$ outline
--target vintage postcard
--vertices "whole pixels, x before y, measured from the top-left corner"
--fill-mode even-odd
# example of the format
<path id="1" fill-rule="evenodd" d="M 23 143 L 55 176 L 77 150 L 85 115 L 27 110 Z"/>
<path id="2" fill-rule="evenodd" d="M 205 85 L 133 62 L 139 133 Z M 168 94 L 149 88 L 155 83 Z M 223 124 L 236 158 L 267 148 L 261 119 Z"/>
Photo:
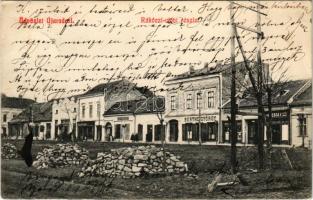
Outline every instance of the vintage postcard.
<path id="1" fill-rule="evenodd" d="M 312 2 L 308 1 L 123 1 L 39 1 L 2 1 L 0 9 L 1 125 L 1 197 L 19 199 L 100 199 L 222 199 L 226 198 L 249 199 L 261 198 L 268 199 L 312 199 L 312 13 Z"/>

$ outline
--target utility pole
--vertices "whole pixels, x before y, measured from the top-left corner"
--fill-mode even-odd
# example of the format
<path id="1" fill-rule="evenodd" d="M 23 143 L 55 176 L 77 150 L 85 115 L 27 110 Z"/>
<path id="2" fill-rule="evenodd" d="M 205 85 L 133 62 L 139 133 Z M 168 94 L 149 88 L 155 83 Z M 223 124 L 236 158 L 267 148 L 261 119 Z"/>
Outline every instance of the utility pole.
<path id="1" fill-rule="evenodd" d="M 200 90 L 197 94 L 197 99 L 198 97 L 197 101 L 197 105 L 199 110 L 199 117 L 198 122 L 199 130 L 198 128 L 199 132 L 198 134 L 199 138 L 199 144 L 201 147 L 202 141 L 201 126 L 201 102 L 202 98 L 201 96 L 202 94 Z"/>
<path id="2" fill-rule="evenodd" d="M 235 28 L 234 17 L 233 2 L 231 2 L 230 5 L 230 12 L 231 32 L 231 38 L 230 42 L 231 48 L 231 167 L 232 173 L 236 174 L 236 167 L 237 163 L 236 154 L 237 133 L 236 118 L 236 76 L 235 55 Z"/>
<path id="3" fill-rule="evenodd" d="M 259 99 L 258 108 L 258 113 L 263 113 L 263 88 L 263 67 L 261 57 L 261 42 L 263 35 L 261 31 L 261 21 L 260 6 L 261 5 L 257 4 L 257 33 L 258 31 L 257 38 L 257 69 L 258 87 L 259 89 L 257 94 Z M 259 160 L 261 161 L 259 164 L 259 168 L 262 169 L 264 168 L 263 159 L 264 161 L 264 153 L 263 149 L 264 143 L 264 120 L 263 116 L 258 115 L 258 137 L 259 143 L 258 141 L 259 156 Z"/>
<path id="4" fill-rule="evenodd" d="M 261 54 L 261 41 L 263 38 L 263 33 L 261 30 L 261 14 L 267 16 L 265 13 L 260 12 L 260 7 L 267 8 L 256 1 L 248 1 L 257 5 L 257 10 L 234 2 L 230 2 L 251 11 L 257 13 L 257 30 L 250 28 L 238 25 L 234 25 L 234 30 L 239 47 L 244 60 L 244 63 L 249 75 L 250 81 L 254 90 L 258 106 L 258 126 L 257 130 L 258 142 L 259 167 L 259 169 L 264 169 L 264 153 L 263 149 L 264 141 L 264 123 L 265 121 L 263 103 L 263 90 L 262 92 L 263 84 L 263 74 Z M 237 34 L 237 27 L 252 32 L 257 33 L 257 50 L 258 48 L 257 55 L 257 77 L 256 80 L 251 69 L 249 65 L 243 49 L 242 44 Z"/>

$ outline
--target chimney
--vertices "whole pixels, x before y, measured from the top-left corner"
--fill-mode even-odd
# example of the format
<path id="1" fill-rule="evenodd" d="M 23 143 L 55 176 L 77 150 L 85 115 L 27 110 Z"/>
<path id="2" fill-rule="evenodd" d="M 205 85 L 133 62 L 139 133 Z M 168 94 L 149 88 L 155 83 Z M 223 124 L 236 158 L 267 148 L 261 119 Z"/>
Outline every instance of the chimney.
<path id="1" fill-rule="evenodd" d="M 216 69 L 217 68 L 221 67 L 222 63 L 222 61 L 218 61 L 216 65 Z"/>
<path id="2" fill-rule="evenodd" d="M 189 74 L 193 74 L 195 71 L 194 66 L 190 66 L 189 69 Z"/>
<path id="3" fill-rule="evenodd" d="M 205 72 L 209 72 L 210 68 L 209 70 L 209 66 L 208 62 L 205 62 L 204 64 L 203 71 Z"/>

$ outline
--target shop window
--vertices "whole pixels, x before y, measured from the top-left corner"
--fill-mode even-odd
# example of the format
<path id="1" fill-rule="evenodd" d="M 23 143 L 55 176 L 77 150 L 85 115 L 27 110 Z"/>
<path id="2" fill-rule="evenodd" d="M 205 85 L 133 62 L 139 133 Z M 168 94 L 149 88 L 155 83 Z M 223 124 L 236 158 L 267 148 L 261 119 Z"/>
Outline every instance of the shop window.
<path id="1" fill-rule="evenodd" d="M 141 141 L 142 141 L 143 131 L 143 125 L 142 124 L 138 124 L 138 140 Z"/>
<path id="2" fill-rule="evenodd" d="M 217 137 L 217 134 L 218 130 L 217 123 L 202 123 L 201 126 L 201 137 L 203 142 L 214 141 L 216 141 Z"/>
<path id="3" fill-rule="evenodd" d="M 3 117 L 3 122 L 6 122 L 7 120 L 7 114 L 4 114 Z"/>
<path id="4" fill-rule="evenodd" d="M 46 138 L 49 139 L 51 138 L 51 123 L 47 123 L 46 126 Z"/>
<path id="5" fill-rule="evenodd" d="M 115 127 L 115 139 L 120 139 L 121 137 L 121 125 L 120 124 L 116 124 Z"/>
<path id="6" fill-rule="evenodd" d="M 40 127 L 40 132 L 44 132 L 45 128 L 42 124 Z"/>
<path id="7" fill-rule="evenodd" d="M 156 125 L 155 124 L 155 129 L 154 140 L 157 141 L 161 141 L 162 129 L 160 124 Z"/>
<path id="8" fill-rule="evenodd" d="M 39 135 L 39 126 L 37 125 L 35 125 L 35 128 L 34 137 L 38 137 Z"/>
<path id="9" fill-rule="evenodd" d="M 126 140 L 130 140 L 130 125 L 128 124 L 123 124 L 122 127 L 123 128 L 122 137 Z"/>
<path id="10" fill-rule="evenodd" d="M 188 109 L 192 109 L 192 94 L 188 94 L 187 96 L 186 103 L 186 108 Z"/>
<path id="11" fill-rule="evenodd" d="M 178 140 L 178 121 L 176 120 L 170 120 L 169 122 L 170 136 L 169 134 L 170 138 L 169 138 L 171 142 L 177 142 Z"/>
<path id="12" fill-rule="evenodd" d="M 146 141 L 148 142 L 152 142 L 153 127 L 153 126 L 149 124 L 148 126 L 147 124 L 147 128 Z"/>
<path id="13" fill-rule="evenodd" d="M 256 144 L 258 143 L 257 132 L 257 121 L 255 120 L 246 120 L 248 128 L 247 133 L 248 131 L 248 144 Z"/>
<path id="14" fill-rule="evenodd" d="M 5 136 L 7 136 L 7 131 L 6 127 L 2 127 L 2 134 Z"/>
<path id="15" fill-rule="evenodd" d="M 225 143 L 231 142 L 231 123 L 229 122 L 223 122 L 223 132 L 222 137 L 224 142 L 227 142 Z M 242 125 L 241 121 L 237 121 L 237 142 L 240 143 L 242 142 Z"/>
<path id="16" fill-rule="evenodd" d="M 182 127 L 183 134 L 182 137 L 183 141 L 191 141 L 192 139 L 192 124 L 190 123 L 186 123 L 188 124 L 183 124 Z"/>

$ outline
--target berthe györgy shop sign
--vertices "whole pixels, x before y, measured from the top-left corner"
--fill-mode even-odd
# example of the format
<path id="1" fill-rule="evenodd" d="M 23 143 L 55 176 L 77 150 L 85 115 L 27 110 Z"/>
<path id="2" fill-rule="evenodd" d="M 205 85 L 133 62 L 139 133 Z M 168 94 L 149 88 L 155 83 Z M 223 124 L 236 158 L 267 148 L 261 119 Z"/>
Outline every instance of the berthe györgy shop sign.
<path id="1" fill-rule="evenodd" d="M 199 116 L 189 116 L 185 117 L 185 122 L 200 122 L 198 121 L 205 122 L 215 122 L 217 117 L 216 115 L 201 115 L 199 120 Z"/>

